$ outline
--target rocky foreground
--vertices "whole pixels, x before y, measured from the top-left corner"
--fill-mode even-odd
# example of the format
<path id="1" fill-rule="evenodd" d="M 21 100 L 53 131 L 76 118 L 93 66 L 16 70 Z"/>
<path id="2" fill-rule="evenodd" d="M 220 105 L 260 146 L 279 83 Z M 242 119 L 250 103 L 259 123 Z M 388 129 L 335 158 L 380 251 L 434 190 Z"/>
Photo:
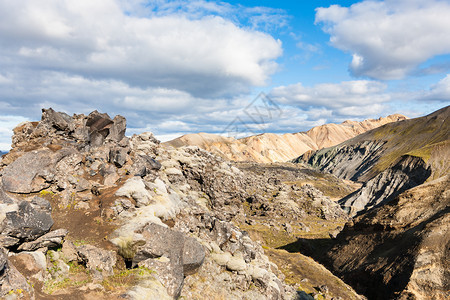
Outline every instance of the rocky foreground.
<path id="1" fill-rule="evenodd" d="M 41 121 L 23 123 L 13 130 L 12 149 L 0 162 L 0 297 L 9 299 L 191 299 L 362 299 L 352 289 L 310 258 L 278 249 L 301 238 L 305 240 L 324 239 L 332 241 L 349 218 L 335 201 L 354 190 L 334 176 L 320 173 L 302 165 L 282 164 L 277 165 L 233 164 L 197 147 L 163 148 L 150 132 L 126 138 L 126 120 L 120 116 L 112 118 L 96 111 L 88 115 L 69 115 L 45 109 Z"/>
<path id="2" fill-rule="evenodd" d="M 69 115 L 44 108 L 41 121 L 23 123 L 14 129 L 12 149 L 0 162 L 0 297 L 7 299 L 303 299 L 418 299 L 448 299 L 450 287 L 449 274 L 450 207 L 449 180 L 449 121 L 450 107 L 446 107 L 428 116 L 386 124 L 335 146 L 314 152 L 307 152 L 294 163 L 231 162 L 195 146 L 174 147 L 160 144 L 150 132 L 126 138 L 126 120 L 120 116 L 113 117 L 95 111 L 88 115 Z M 359 294 L 312 258 L 322 263 L 352 286 Z"/>

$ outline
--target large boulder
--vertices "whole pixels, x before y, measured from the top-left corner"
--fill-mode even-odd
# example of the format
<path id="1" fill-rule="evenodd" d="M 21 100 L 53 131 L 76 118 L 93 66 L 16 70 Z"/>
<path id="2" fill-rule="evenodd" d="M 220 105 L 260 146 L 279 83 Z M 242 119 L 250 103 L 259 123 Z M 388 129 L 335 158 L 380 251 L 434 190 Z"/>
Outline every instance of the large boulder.
<path id="1" fill-rule="evenodd" d="M 126 257 L 131 260 L 133 266 L 137 265 L 149 268 L 157 272 L 161 281 L 166 288 L 169 295 L 175 298 L 179 297 L 182 289 L 185 275 L 195 274 L 202 264 L 205 258 L 205 249 L 194 238 L 188 237 L 182 233 L 154 223 L 150 223 L 139 230 L 141 239 L 139 242 L 129 243 L 128 247 L 134 246 L 133 257 Z M 122 249 L 118 253 L 123 253 L 127 252 Z"/>
<path id="2" fill-rule="evenodd" d="M 132 164 L 131 170 L 132 174 L 136 176 L 144 177 L 154 171 L 161 169 L 161 165 L 159 162 L 152 158 L 146 155 L 139 155 L 134 161 L 133 166 Z"/>
<path id="3" fill-rule="evenodd" d="M 55 152 L 48 149 L 28 152 L 23 155 L 7 166 L 2 173 L 2 181 L 4 189 L 9 192 L 18 193 L 28 193 L 37 192 L 49 187 L 54 177 L 56 164 L 65 157 L 75 152 L 75 149 L 65 148 Z"/>
<path id="4" fill-rule="evenodd" d="M 68 234 L 68 230 L 66 229 L 57 229 L 46 234 L 31 242 L 26 242 L 22 244 L 18 247 L 18 250 L 23 251 L 33 251 L 42 248 L 54 248 L 60 246 L 63 242 L 64 237 Z"/>
<path id="5" fill-rule="evenodd" d="M 49 202 L 37 196 L 32 202 L 24 201 L 19 202 L 17 211 L 7 212 L 2 224 L 3 228 L 1 234 L 3 236 L 21 240 L 22 241 L 32 241 L 43 235 L 49 231 L 53 224 L 53 220 L 50 213 L 51 208 Z"/>
<path id="6" fill-rule="evenodd" d="M 92 245 L 83 245 L 76 248 L 79 256 L 86 265 L 86 267 L 98 277 L 98 279 L 102 279 L 104 275 L 105 276 L 110 276 L 114 274 L 113 267 L 117 262 L 116 255 L 114 251 L 106 250 L 98 248 Z"/>
<path id="7" fill-rule="evenodd" d="M 101 146 L 108 135 L 113 124 L 113 120 L 105 113 L 100 113 L 97 111 L 93 111 L 95 112 L 90 113 L 86 121 L 86 126 L 88 130 L 90 141 L 91 146 Z"/>
<path id="8" fill-rule="evenodd" d="M 114 117 L 112 126 L 110 127 L 109 134 L 106 138 L 114 141 L 119 142 L 125 137 L 126 127 L 126 119 L 122 116 L 118 115 Z"/>
<path id="9" fill-rule="evenodd" d="M 47 109 L 42 109 L 42 122 L 43 122 L 53 127 L 58 130 L 63 131 L 73 131 L 74 129 L 74 124 L 72 118 L 68 115 L 62 112 L 57 112 L 55 111 L 51 108 Z"/>

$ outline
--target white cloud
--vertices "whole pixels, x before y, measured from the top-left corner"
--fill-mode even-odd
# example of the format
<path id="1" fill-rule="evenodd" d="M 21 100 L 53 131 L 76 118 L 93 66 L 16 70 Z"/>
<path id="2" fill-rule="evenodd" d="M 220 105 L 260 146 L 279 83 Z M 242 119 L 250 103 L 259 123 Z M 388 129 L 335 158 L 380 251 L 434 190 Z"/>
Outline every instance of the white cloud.
<path id="1" fill-rule="evenodd" d="M 423 91 L 420 92 L 418 96 L 416 96 L 416 99 L 420 101 L 424 101 L 426 100 L 427 102 L 432 101 L 447 102 L 447 104 L 450 104 L 450 74 L 447 74 L 446 76 L 437 83 L 431 86 L 429 90 Z"/>
<path id="2" fill-rule="evenodd" d="M 219 16 L 202 16 L 193 20 L 184 15 L 166 15 L 143 17 L 126 14 L 118 1 L 112 0 L 87 1 L 89 0 L 69 1 L 52 0 L 42 1 L 23 0 L 9 1 L 1 0 L 0 5 L 0 42 L 4 45 L 0 50 L 0 62 L 6 70 L 10 66 L 34 70 L 55 70 L 85 77 L 122 81 L 130 85 L 145 87 L 156 87 L 181 90 L 196 96 L 215 97 L 227 94 L 236 94 L 247 91 L 253 86 L 264 85 L 269 76 L 278 68 L 274 60 L 282 54 L 281 42 L 266 34 L 255 30 L 242 28 L 234 23 Z"/>
<path id="3" fill-rule="evenodd" d="M 351 72 L 358 76 L 367 76 L 377 79 L 401 79 L 413 71 L 420 64 L 437 55 L 450 53 L 450 2 L 439 0 L 395 0 L 375 1 L 365 0 L 348 8 L 337 5 L 333 5 L 327 8 L 318 8 L 316 14 L 316 23 L 322 23 L 325 31 L 331 35 L 330 40 L 332 45 L 342 50 L 350 52 L 353 57 L 350 67 Z"/>
<path id="4" fill-rule="evenodd" d="M 3 151 L 9 151 L 11 144 L 11 139 L 12 131 L 16 126 L 22 122 L 27 121 L 28 121 L 28 119 L 21 116 L 9 115 L 2 115 L 4 116 L 0 116 L 0 150 Z"/>
<path id="5" fill-rule="evenodd" d="M 385 92 L 386 88 L 385 84 L 379 82 L 363 80 L 356 81 L 347 81 L 336 84 L 329 83 L 319 84 L 312 87 L 306 87 L 299 83 L 287 86 L 282 86 L 275 88 L 270 92 L 270 96 L 276 101 L 304 109 L 320 109 L 313 112 L 317 112 L 321 109 L 325 108 L 324 112 L 335 111 L 335 113 L 352 116 L 353 115 L 361 115 L 355 111 L 346 107 L 359 107 L 370 106 L 379 103 L 387 102 L 391 97 Z"/>

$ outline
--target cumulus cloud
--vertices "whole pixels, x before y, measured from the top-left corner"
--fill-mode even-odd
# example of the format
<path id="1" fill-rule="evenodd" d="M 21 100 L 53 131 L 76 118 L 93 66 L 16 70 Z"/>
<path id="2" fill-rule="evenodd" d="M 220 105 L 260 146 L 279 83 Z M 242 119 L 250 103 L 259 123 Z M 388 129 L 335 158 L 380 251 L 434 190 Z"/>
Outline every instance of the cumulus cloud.
<path id="1" fill-rule="evenodd" d="M 180 90 L 195 96 L 212 97 L 248 92 L 250 87 L 264 85 L 270 75 L 278 68 L 274 60 L 282 54 L 281 42 L 262 32 L 244 28 L 220 16 L 204 16 L 192 19 L 186 16 L 170 15 L 163 15 L 143 17 L 127 14 L 120 2 L 113 0 L 90 1 L 86 0 L 74 1 L 49 0 L 45 1 L 18 0 L 16 1 L 0 1 L 0 42 L 4 45 L 0 50 L 0 64 L 4 70 L 17 67 L 34 70 L 55 71 L 92 78 L 116 80 L 133 86 L 146 87 L 155 87 Z"/>
<path id="2" fill-rule="evenodd" d="M 387 109 L 387 102 L 392 98 L 386 90 L 387 88 L 386 84 L 380 82 L 364 80 L 358 80 L 356 81 L 346 81 L 339 83 L 327 83 L 314 85 L 309 87 L 299 83 L 287 86 L 276 87 L 270 92 L 269 96 L 276 101 L 289 106 L 293 109 L 303 111 L 309 121 L 317 120 L 330 122 L 339 122 L 349 118 L 352 119 L 361 119 L 379 116 Z"/>
<path id="3" fill-rule="evenodd" d="M 441 0 L 396 0 L 374 1 L 366 0 L 348 7 L 343 7 L 337 4 L 326 8 L 316 8 L 316 24 L 322 24 L 324 31 L 330 34 L 330 41 L 332 45 L 342 50 L 350 52 L 353 57 L 349 67 L 351 72 L 357 76 L 367 76 L 372 78 L 385 80 L 394 79 L 400 79 L 412 72 L 422 63 L 437 55 L 450 53 L 450 2 Z"/>
<path id="4" fill-rule="evenodd" d="M 299 83 L 287 86 L 282 86 L 275 88 L 271 91 L 270 96 L 281 103 L 294 105 L 301 108 L 316 107 L 325 107 L 335 109 L 356 105 L 366 105 L 385 102 L 390 99 L 389 95 L 385 93 L 386 85 L 380 82 L 364 80 L 358 80 L 354 81 L 346 81 L 339 83 L 326 83 L 320 84 L 310 87 L 306 87 Z"/>
<path id="5" fill-rule="evenodd" d="M 437 83 L 431 86 L 429 90 L 424 91 L 420 92 L 418 96 L 416 96 L 416 99 L 420 101 L 428 101 L 445 102 L 450 105 L 450 74 L 447 74 L 446 76 Z"/>

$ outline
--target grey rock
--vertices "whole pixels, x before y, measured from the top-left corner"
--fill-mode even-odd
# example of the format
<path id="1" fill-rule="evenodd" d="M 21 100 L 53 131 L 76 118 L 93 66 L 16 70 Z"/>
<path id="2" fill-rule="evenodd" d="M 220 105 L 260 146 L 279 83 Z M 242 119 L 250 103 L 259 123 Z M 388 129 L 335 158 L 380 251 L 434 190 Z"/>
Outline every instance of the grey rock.
<path id="1" fill-rule="evenodd" d="M 152 158 L 148 156 L 144 155 L 140 155 L 135 160 L 131 168 L 131 171 L 133 175 L 137 176 L 144 177 L 148 174 L 149 174 L 154 170 L 158 170 L 161 168 L 161 164 L 159 162 Z"/>
<path id="2" fill-rule="evenodd" d="M 182 233 L 170 229 L 153 223 L 150 223 L 142 229 L 142 234 L 146 243 L 139 247 L 133 259 L 133 263 L 134 265 L 143 260 L 150 258 L 158 258 L 164 255 L 176 263 L 182 263 L 182 252 L 184 241 L 184 237 Z"/>
<path id="3" fill-rule="evenodd" d="M 375 207 L 382 205 L 393 199 L 402 192 L 406 190 L 422 184 L 431 174 L 431 170 L 421 158 L 407 155 L 404 155 L 396 165 L 382 172 L 367 182 L 357 191 L 340 200 L 339 204 L 352 216 Z"/>
<path id="4" fill-rule="evenodd" d="M 9 295 L 11 290 L 15 291 L 20 290 L 22 291 L 21 296 L 25 299 L 34 299 L 34 295 L 32 287 L 28 283 L 26 278 L 8 261 L 4 265 L 3 270 L 0 270 L 0 298 L 5 299 L 7 295 Z"/>
<path id="5" fill-rule="evenodd" d="M 76 181 L 76 186 L 75 188 L 77 192 L 84 192 L 82 191 L 90 190 L 92 186 L 91 187 L 91 183 L 87 180 L 83 178 L 79 178 L 77 182 Z"/>
<path id="6" fill-rule="evenodd" d="M 113 251 L 101 249 L 91 245 L 83 245 L 76 248 L 79 256 L 89 270 L 101 272 L 101 276 L 110 276 L 114 274 L 113 270 L 113 266 L 115 265 L 117 260 L 115 252 Z"/>
<path id="7" fill-rule="evenodd" d="M 10 262 L 20 269 L 20 270 L 26 274 L 29 280 L 31 276 L 32 277 L 39 280 L 44 280 L 44 274 L 47 269 L 47 265 L 46 258 L 43 252 L 39 251 L 33 252 L 21 252 L 17 254 L 13 254 L 10 258 Z"/>
<path id="8" fill-rule="evenodd" d="M 62 244 L 64 238 L 67 234 L 69 230 L 63 229 L 58 229 L 53 231 L 52 231 L 40 237 L 34 241 L 21 244 L 18 248 L 18 250 L 23 251 L 33 251 L 38 249 L 47 247 L 49 248 L 53 247 L 57 247 Z"/>
<path id="9" fill-rule="evenodd" d="M 118 115 L 114 117 L 112 126 L 111 127 L 109 131 L 109 135 L 106 138 L 114 141 L 119 142 L 125 137 L 126 127 L 126 119 L 122 116 Z"/>
<path id="10" fill-rule="evenodd" d="M 50 202 L 43 198 L 36 196 L 30 202 L 33 207 L 43 212 L 51 213 L 51 209 L 52 210 Z"/>
<path id="11" fill-rule="evenodd" d="M 50 212 L 33 207 L 28 201 L 23 201 L 19 203 L 17 211 L 10 212 L 6 213 L 6 217 L 4 221 L 5 226 L 3 230 L 2 235 L 8 236 L 26 241 L 32 241 L 48 232 L 53 225 L 53 221 Z"/>
<path id="12" fill-rule="evenodd" d="M 16 201 L 7 195 L 3 189 L 4 188 L 0 186 L 0 204 L 12 204 L 16 202 Z"/>
<path id="13" fill-rule="evenodd" d="M 20 239 L 8 236 L 6 236 L 0 235 L 0 245 L 2 245 L 2 247 L 9 248 L 16 245 L 20 243 Z"/>
<path id="14" fill-rule="evenodd" d="M 140 262 L 139 266 L 145 267 L 154 271 L 158 274 L 158 277 L 163 285 L 165 286 L 169 295 L 173 296 L 174 299 L 178 299 L 182 289 L 184 280 L 183 267 L 179 264 L 172 263 L 170 259 L 166 259 L 164 257 L 160 259 L 148 259 Z"/>
<path id="15" fill-rule="evenodd" d="M 100 133 L 96 131 L 94 132 L 92 132 L 89 136 L 90 141 L 90 145 L 94 147 L 98 147 L 104 144 L 104 138 L 103 134 Z"/>
<path id="16" fill-rule="evenodd" d="M 205 251 L 203 247 L 193 238 L 189 237 L 185 239 L 183 250 L 183 271 L 185 275 L 195 274 L 200 266 L 203 264 L 205 257 Z"/>
<path id="17" fill-rule="evenodd" d="M 194 274 L 203 263 L 205 256 L 205 252 L 202 246 L 193 238 L 186 237 L 181 233 L 156 224 L 150 223 L 142 229 L 141 233 L 145 241 L 145 244 L 137 247 L 135 256 L 132 258 L 133 265 L 139 264 L 148 267 L 155 267 L 160 271 L 159 276 L 163 276 L 162 280 L 167 290 L 168 294 L 176 298 L 180 295 L 185 275 Z"/>
<path id="18" fill-rule="evenodd" d="M 284 223 L 286 224 L 283 224 L 283 226 L 286 232 L 290 234 L 291 233 L 293 232 L 292 226 L 288 223 Z"/>
<path id="19" fill-rule="evenodd" d="M 116 167 L 121 168 L 126 163 L 127 159 L 127 151 L 125 148 L 121 148 L 117 147 L 118 148 L 114 148 L 110 149 L 109 158 L 109 162 L 114 164 Z"/>
<path id="20" fill-rule="evenodd" d="M 2 172 L 2 181 L 4 189 L 9 192 L 18 193 L 26 193 L 37 192 L 50 186 L 50 183 L 54 177 L 55 170 L 55 166 L 60 160 L 74 152 L 73 149 L 66 148 L 56 152 L 48 150 L 41 150 L 29 152 L 26 153 L 7 166 Z"/>
<path id="21" fill-rule="evenodd" d="M 97 111 L 93 111 L 88 115 L 86 122 L 86 126 L 88 130 L 90 141 L 91 146 L 96 147 L 101 146 L 108 135 L 113 124 L 114 123 L 108 115 L 104 113 L 100 113 Z"/>
<path id="22" fill-rule="evenodd" d="M 79 257 L 78 258 L 78 253 L 76 249 L 76 246 L 70 241 L 67 240 L 63 243 L 61 251 L 64 259 L 68 262 L 74 261 L 78 261 Z"/>
<path id="23" fill-rule="evenodd" d="M 6 266 L 8 257 L 6 251 L 3 247 L 0 247 L 0 273 L 2 273 Z"/>
<path id="24" fill-rule="evenodd" d="M 47 109 L 42 109 L 42 117 L 41 121 L 48 124 L 58 130 L 63 131 L 73 131 L 74 123 L 73 125 L 72 119 L 70 116 L 62 112 L 56 112 L 51 108 Z"/>

